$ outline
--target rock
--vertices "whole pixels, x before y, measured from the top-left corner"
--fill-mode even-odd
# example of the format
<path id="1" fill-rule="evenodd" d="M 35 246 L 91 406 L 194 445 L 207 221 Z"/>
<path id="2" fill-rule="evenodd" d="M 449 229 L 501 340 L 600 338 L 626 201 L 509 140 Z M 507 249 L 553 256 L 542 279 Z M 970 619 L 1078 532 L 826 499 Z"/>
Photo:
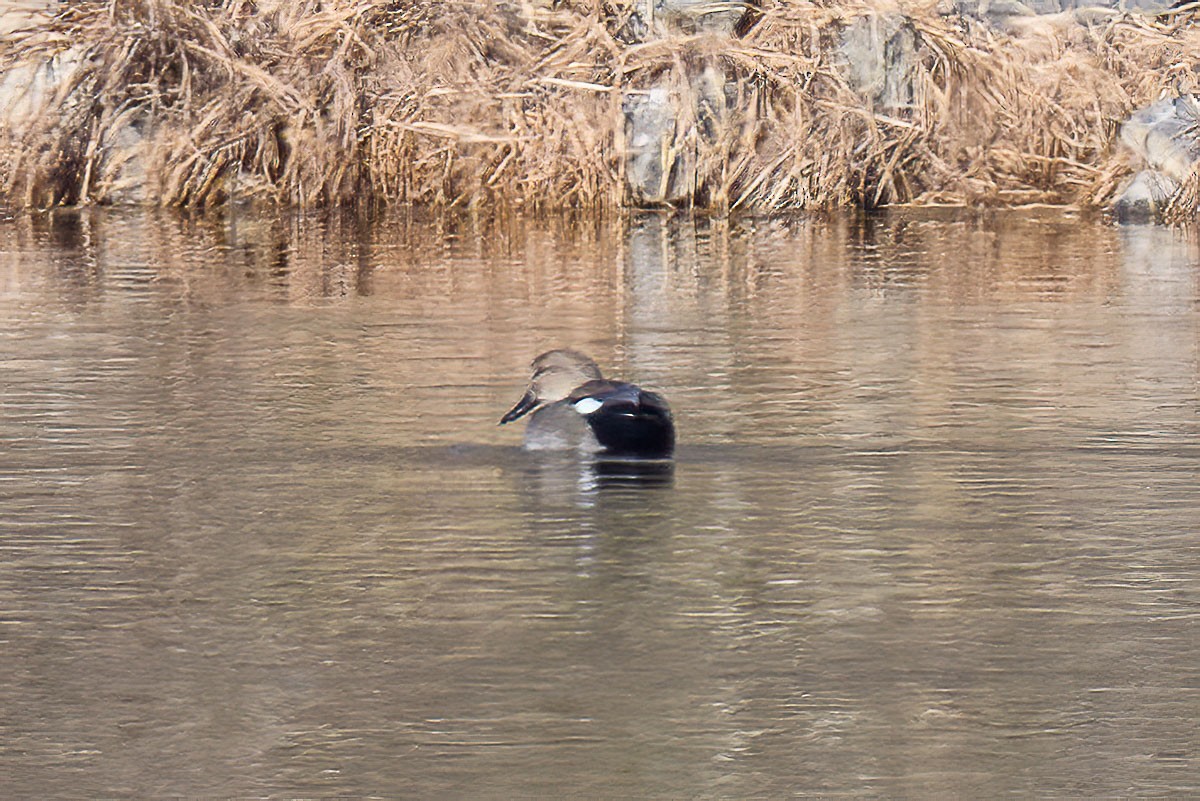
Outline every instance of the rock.
<path id="1" fill-rule="evenodd" d="M 726 91 L 726 75 L 719 66 L 709 63 L 697 74 L 689 78 L 690 90 L 683 93 L 683 99 L 663 86 L 647 90 L 627 92 L 623 99 L 626 137 L 626 181 L 632 198 L 640 205 L 687 203 L 693 199 L 697 188 L 698 150 L 718 140 L 728 119 L 729 103 Z M 680 118 L 694 120 L 695 128 L 679 126 Z M 686 113 L 681 103 L 693 104 L 690 113 Z"/>
<path id="2" fill-rule="evenodd" d="M 80 48 L 71 48 L 39 62 L 19 63 L 0 75 L 0 126 L 20 136 L 34 129 L 48 109 L 59 109 L 59 94 L 74 84 L 80 71 L 87 68 L 86 53 Z M 126 112 L 104 131 L 99 168 L 93 175 L 89 193 L 92 198 L 120 204 L 144 203 L 153 200 L 148 195 L 147 163 L 145 157 L 145 116 Z M 67 100 L 67 107 L 81 102 L 79 97 Z"/>
<path id="3" fill-rule="evenodd" d="M 62 87 L 69 85 L 78 71 L 85 64 L 85 55 L 81 48 L 75 47 L 64 51 L 38 63 L 19 63 L 0 75 L 0 125 L 13 130 L 22 128 L 40 114 L 47 104 Z"/>
<path id="4" fill-rule="evenodd" d="M 1134 113 L 1121 127 L 1120 140 L 1151 167 L 1179 181 L 1184 179 L 1200 157 L 1200 103 L 1195 95 L 1186 95 L 1175 98 L 1164 99 Z"/>
<path id="5" fill-rule="evenodd" d="M 748 2 L 715 2 L 711 0 L 654 0 L 660 15 L 667 16 L 686 31 L 715 33 L 721 35 L 731 35 L 742 16 L 752 4 Z"/>
<path id="6" fill-rule="evenodd" d="M 1020 16 L 1028 16 L 1036 13 L 1028 5 L 1017 0 L 955 0 L 940 4 L 939 9 L 943 14 L 960 14 L 977 18 Z"/>
<path id="7" fill-rule="evenodd" d="M 1114 203 L 1113 211 L 1120 222 L 1154 222 L 1158 220 L 1165 206 L 1200 161 L 1200 100 L 1194 95 L 1163 99 L 1134 113 L 1121 127 L 1120 141 L 1150 168 L 1136 174 Z"/>
<path id="8" fill-rule="evenodd" d="M 662 87 L 656 87 L 646 91 L 626 94 L 623 103 L 626 125 L 626 180 L 633 199 L 640 204 L 653 204 L 666 202 L 669 198 L 669 185 L 675 158 L 672 145 L 675 134 L 677 113 L 668 90 Z"/>
<path id="9" fill-rule="evenodd" d="M 1151 128 L 1156 124 L 1170 119 L 1175 116 L 1175 98 L 1168 98 L 1157 102 L 1149 106 L 1134 112 L 1122 126 L 1120 132 L 1121 142 L 1138 154 L 1144 153 L 1146 138 Z"/>
<path id="10" fill-rule="evenodd" d="M 130 119 L 119 123 L 105 138 L 106 170 L 109 182 L 105 192 L 105 200 L 115 204 L 141 204 L 153 201 L 148 192 L 148 172 L 143 145 L 146 139 L 143 119 Z"/>
<path id="11" fill-rule="evenodd" d="M 758 3 L 751 0 L 638 0 L 635 5 L 634 21 L 631 26 L 637 41 L 679 33 L 689 34 L 700 33 L 712 33 L 720 35 L 731 35 L 744 14 Z"/>
<path id="12" fill-rule="evenodd" d="M 899 14 L 870 14 L 856 18 L 843 32 L 841 49 L 844 73 L 851 86 L 862 95 L 873 100 L 878 107 L 895 110 L 911 107 L 914 101 L 914 80 L 918 51 L 917 34 L 905 17 Z"/>
<path id="13" fill-rule="evenodd" d="M 690 122 L 680 126 L 680 119 L 695 119 L 699 140 L 711 142 L 716 138 L 727 113 L 726 76 L 723 68 L 710 59 L 697 73 L 693 65 L 686 68 L 690 91 L 682 91 L 683 99 L 664 84 L 645 90 L 627 92 L 623 98 L 627 149 L 625 154 L 626 180 L 631 198 L 639 205 L 656 205 L 691 201 L 696 191 L 696 147 L 680 147 L 680 140 L 688 138 Z M 732 36 L 736 25 L 757 2 L 717 2 L 713 0 L 636 0 L 634 14 L 622 34 L 635 42 L 678 34 L 710 33 L 719 36 Z M 694 104 L 690 110 L 684 104 Z"/>
<path id="14" fill-rule="evenodd" d="M 1023 0 L 946 0 L 940 8 L 945 13 L 956 13 L 979 18 L 1000 18 L 1016 16 L 1049 15 L 1082 10 L 1102 8 L 1120 11 L 1137 11 L 1151 13 L 1168 10 L 1175 5 L 1174 0 Z"/>
<path id="15" fill-rule="evenodd" d="M 1119 222 L 1132 224 L 1157 222 L 1164 207 L 1179 188 L 1180 184 L 1168 175 L 1152 170 L 1144 170 L 1136 175 L 1124 190 L 1113 206 L 1113 212 Z"/>
<path id="16" fill-rule="evenodd" d="M 32 27 L 47 19 L 56 0 L 7 0 L 0 9 L 0 35 L 7 35 L 18 29 Z"/>

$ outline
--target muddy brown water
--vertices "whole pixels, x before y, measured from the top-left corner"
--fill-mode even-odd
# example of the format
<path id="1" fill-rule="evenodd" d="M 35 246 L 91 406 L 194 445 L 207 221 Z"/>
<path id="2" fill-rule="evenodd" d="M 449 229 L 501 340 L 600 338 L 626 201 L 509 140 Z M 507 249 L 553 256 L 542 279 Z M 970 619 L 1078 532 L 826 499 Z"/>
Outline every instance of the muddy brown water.
<path id="1" fill-rule="evenodd" d="M 0 224 L 0 767 L 10 797 L 782 797 L 798 795 L 964 797 L 1200 794 L 1200 246 L 1186 231 L 1117 227 L 1053 211 L 707 222 L 652 214 L 604 222 L 391 216 L 194 219 L 116 211 L 6 217 Z M 520 426 L 495 426 L 523 388 L 525 366 L 536 352 L 560 344 L 588 350 L 609 373 L 661 390 L 675 407 L 681 445 L 674 469 L 614 469 L 519 451 Z"/>

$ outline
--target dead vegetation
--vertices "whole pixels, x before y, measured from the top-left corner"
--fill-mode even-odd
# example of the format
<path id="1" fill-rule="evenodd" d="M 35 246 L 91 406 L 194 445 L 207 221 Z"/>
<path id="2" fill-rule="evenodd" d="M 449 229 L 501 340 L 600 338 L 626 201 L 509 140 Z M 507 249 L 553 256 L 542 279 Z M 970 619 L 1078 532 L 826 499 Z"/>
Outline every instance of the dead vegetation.
<path id="1" fill-rule="evenodd" d="M 11 70 L 70 53 L 78 63 L 37 112 L 0 130 L 0 196 L 8 205 L 33 207 L 130 200 L 196 207 L 246 200 L 308 206 L 366 203 L 412 203 L 447 207 L 612 208 L 627 204 L 625 95 L 654 86 L 669 86 L 680 110 L 669 152 L 686 180 L 686 203 L 705 208 L 767 210 L 903 203 L 1103 205 L 1130 170 L 1115 141 L 1121 119 L 1163 93 L 1192 90 L 1200 36 L 1187 14 L 1152 18 L 1099 11 L 1086 20 L 1041 16 L 1007 32 L 963 17 L 938 15 L 930 3 L 763 1 L 755 26 L 736 39 L 682 32 L 640 44 L 627 35 L 635 0 L 475 1 L 457 0 L 77 0 L 45 26 L 9 37 L 0 47 L 0 69 Z M 908 103 L 884 109 L 848 78 L 840 48 L 844 33 L 857 19 L 887 17 L 903 27 L 916 55 L 905 78 Z M 724 107 L 702 102 L 695 80 L 706 68 L 727 76 Z"/>

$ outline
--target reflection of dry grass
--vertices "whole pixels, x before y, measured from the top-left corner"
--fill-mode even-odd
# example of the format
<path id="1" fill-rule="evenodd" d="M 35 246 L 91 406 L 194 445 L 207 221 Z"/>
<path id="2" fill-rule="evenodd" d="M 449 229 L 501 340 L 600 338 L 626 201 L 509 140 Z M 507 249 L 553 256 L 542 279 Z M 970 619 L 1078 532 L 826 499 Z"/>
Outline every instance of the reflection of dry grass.
<path id="1" fill-rule="evenodd" d="M 765 1 L 760 22 L 741 40 L 682 35 L 650 44 L 628 44 L 622 34 L 633 0 L 492 3 L 366 0 L 228 0 L 203 4 L 174 0 L 90 0 L 70 4 L 49 26 L 0 44 L 0 58 L 10 65 L 82 45 L 91 58 L 33 122 L 0 134 L 0 179 L 11 204 L 40 206 L 111 199 L 122 175 L 107 145 L 146 136 L 137 147 L 147 162 L 151 196 L 171 205 L 202 206 L 240 198 L 306 205 L 383 201 L 463 206 L 614 208 L 624 202 L 622 92 L 664 83 L 685 100 L 705 64 L 720 64 L 731 78 L 733 112 L 685 116 L 674 139 L 698 206 L 768 209 L 895 203 L 1104 203 L 1128 169 L 1114 145 L 1118 121 L 1165 90 L 1188 89 L 1200 35 L 1185 19 L 1102 16 L 1086 25 L 1039 17 L 1012 34 L 932 13 L 927 2 L 902 6 L 918 45 L 912 108 L 882 112 L 854 92 L 838 68 L 839 35 L 855 18 L 884 12 L 883 0 L 821 4 L 790 0 Z"/>

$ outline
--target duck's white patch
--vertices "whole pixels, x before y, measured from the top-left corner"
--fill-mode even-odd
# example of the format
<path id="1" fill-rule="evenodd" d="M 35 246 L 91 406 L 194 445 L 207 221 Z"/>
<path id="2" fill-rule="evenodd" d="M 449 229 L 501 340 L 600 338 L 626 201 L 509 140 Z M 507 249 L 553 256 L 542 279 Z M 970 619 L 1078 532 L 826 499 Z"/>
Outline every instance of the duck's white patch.
<path id="1" fill-rule="evenodd" d="M 573 408 L 579 413 L 583 415 L 588 415 L 596 411 L 603 405 L 602 401 L 593 397 L 585 397 L 574 403 Z"/>

